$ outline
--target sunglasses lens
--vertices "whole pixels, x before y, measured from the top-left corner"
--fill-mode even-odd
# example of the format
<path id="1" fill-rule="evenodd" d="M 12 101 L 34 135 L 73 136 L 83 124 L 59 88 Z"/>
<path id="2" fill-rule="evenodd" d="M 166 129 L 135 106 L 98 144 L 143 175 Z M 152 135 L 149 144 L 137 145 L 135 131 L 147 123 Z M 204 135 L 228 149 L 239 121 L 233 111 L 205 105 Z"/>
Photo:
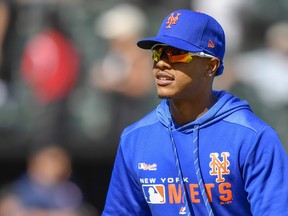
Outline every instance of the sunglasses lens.
<path id="1" fill-rule="evenodd" d="M 161 48 L 161 52 L 160 49 L 156 49 L 158 50 L 155 49 L 153 50 L 152 51 L 152 57 L 155 62 L 161 61 L 160 60 L 161 56 L 162 52 L 161 53 L 162 49 Z"/>
<path id="2" fill-rule="evenodd" d="M 184 63 L 190 63 L 192 60 L 192 56 L 191 56 L 187 53 L 185 54 L 171 56 L 171 60 L 169 60 L 173 63 L 174 61 L 174 63 L 178 62 L 181 63 L 179 62 Z"/>
<path id="3" fill-rule="evenodd" d="M 152 57 L 155 62 L 159 62 L 164 51 L 167 58 L 168 58 L 169 62 L 174 63 L 188 63 L 192 61 L 192 56 L 191 56 L 186 52 L 180 51 L 182 50 L 171 49 L 165 48 L 167 49 L 160 48 L 158 49 L 153 49 L 152 52 Z"/>

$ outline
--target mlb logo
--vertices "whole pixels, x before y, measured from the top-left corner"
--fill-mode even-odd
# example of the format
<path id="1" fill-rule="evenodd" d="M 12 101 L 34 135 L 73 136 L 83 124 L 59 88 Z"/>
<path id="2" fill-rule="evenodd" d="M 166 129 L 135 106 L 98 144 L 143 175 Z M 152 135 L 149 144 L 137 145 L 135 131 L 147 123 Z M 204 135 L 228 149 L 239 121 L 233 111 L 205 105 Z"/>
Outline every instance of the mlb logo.
<path id="1" fill-rule="evenodd" d="M 164 185 L 156 184 L 152 184 L 148 185 L 142 185 L 142 189 L 147 203 L 154 204 L 164 204 L 166 202 L 165 193 Z"/>

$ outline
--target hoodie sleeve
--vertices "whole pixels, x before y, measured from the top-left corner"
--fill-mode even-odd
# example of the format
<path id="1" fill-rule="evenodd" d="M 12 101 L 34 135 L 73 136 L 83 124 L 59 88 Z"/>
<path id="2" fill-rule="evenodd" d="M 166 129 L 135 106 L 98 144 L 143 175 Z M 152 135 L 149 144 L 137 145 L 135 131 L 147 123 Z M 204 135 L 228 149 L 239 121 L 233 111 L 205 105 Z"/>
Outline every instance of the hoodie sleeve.
<path id="1" fill-rule="evenodd" d="M 273 215 L 282 216 L 287 215 L 288 195 L 288 160 L 287 155 L 275 131 L 271 127 L 266 127 L 259 135 L 257 140 L 249 152 L 244 167 L 243 174 L 246 190 L 248 193 L 248 201 L 250 202 L 252 214 L 255 216 L 267 216 Z"/>
<path id="2" fill-rule="evenodd" d="M 127 155 L 124 156 L 123 148 L 121 143 L 117 153 L 115 162 L 110 183 L 105 206 L 102 216 L 150 216 L 151 214 L 147 203 L 145 200 L 138 183 L 132 175 L 131 171 L 132 167 L 127 164 Z"/>

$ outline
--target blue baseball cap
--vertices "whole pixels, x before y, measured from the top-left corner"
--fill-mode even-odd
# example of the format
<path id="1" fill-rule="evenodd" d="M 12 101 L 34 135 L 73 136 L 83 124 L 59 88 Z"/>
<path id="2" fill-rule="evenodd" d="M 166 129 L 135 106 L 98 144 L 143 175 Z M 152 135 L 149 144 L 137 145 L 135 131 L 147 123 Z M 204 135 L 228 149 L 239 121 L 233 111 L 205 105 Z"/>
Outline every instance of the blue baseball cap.
<path id="1" fill-rule="evenodd" d="M 225 51 L 225 36 L 224 31 L 221 25 L 212 17 L 204 13 L 198 12 L 191 10 L 176 10 L 168 15 L 164 20 L 162 24 L 156 37 L 152 37 L 146 38 L 137 42 L 137 46 L 144 49 L 150 49 L 156 44 L 164 44 L 183 50 L 191 52 L 203 52 L 211 55 L 216 57 L 220 59 L 220 65 L 215 75 L 221 75 L 224 69 L 223 62 Z"/>

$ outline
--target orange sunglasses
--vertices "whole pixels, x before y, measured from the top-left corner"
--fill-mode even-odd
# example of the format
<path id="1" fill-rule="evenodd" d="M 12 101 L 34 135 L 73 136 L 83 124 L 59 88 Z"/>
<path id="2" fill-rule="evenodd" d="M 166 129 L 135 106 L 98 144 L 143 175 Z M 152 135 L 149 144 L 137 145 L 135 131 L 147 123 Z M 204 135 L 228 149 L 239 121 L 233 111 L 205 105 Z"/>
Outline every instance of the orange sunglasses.
<path id="1" fill-rule="evenodd" d="M 209 58 L 213 58 L 214 56 L 207 54 L 203 52 L 189 52 L 182 50 L 176 48 L 170 47 L 164 44 L 156 44 L 151 48 L 152 52 L 152 57 L 155 62 L 159 62 L 161 59 L 163 53 L 165 53 L 170 63 L 190 63 L 192 60 L 192 56 L 195 56 Z"/>

